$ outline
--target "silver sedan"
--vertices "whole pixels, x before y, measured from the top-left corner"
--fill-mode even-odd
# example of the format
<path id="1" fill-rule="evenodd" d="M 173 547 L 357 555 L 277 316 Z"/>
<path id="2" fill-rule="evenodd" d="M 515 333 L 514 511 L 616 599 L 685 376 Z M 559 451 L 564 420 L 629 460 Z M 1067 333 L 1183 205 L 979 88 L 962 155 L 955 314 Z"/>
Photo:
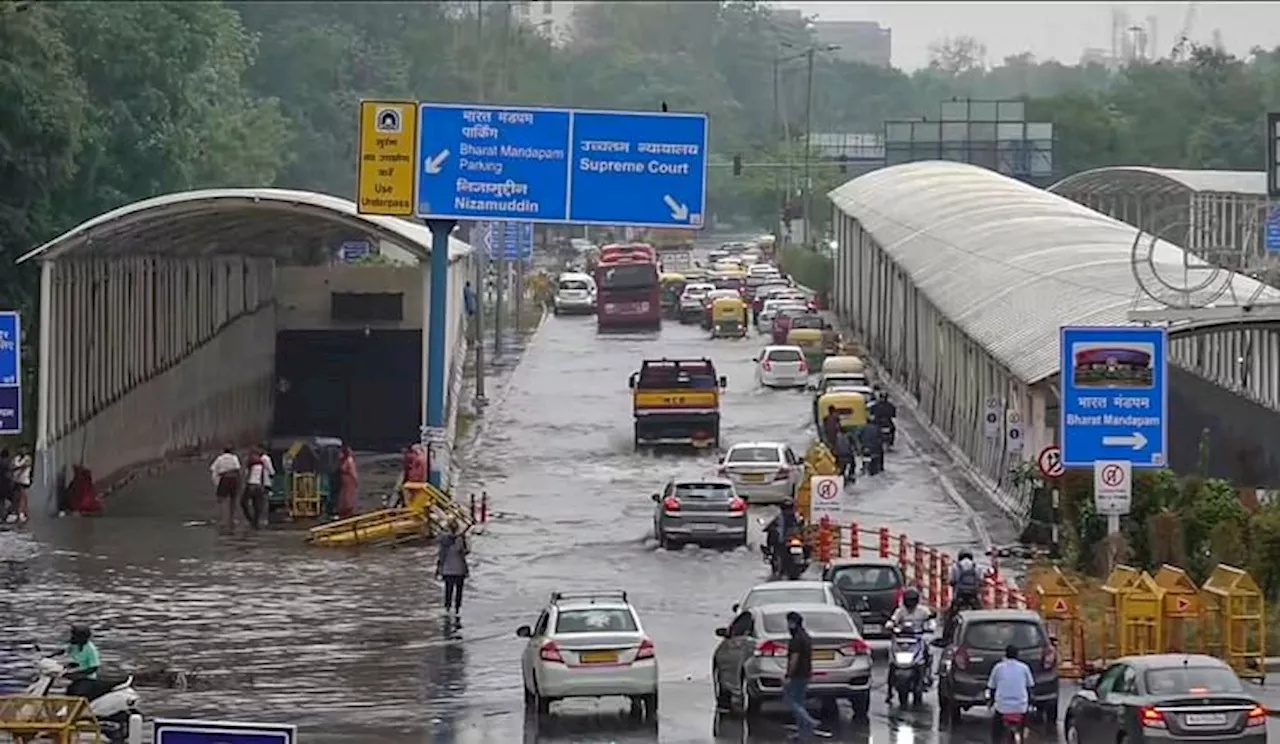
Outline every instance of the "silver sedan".
<path id="1" fill-rule="evenodd" d="M 654 521 L 654 535 L 663 549 L 679 548 L 685 543 L 730 545 L 734 547 L 747 545 L 747 503 L 737 493 L 732 482 L 722 478 L 691 478 L 668 480 L 661 493 L 654 493 L 651 498 L 655 502 Z"/>

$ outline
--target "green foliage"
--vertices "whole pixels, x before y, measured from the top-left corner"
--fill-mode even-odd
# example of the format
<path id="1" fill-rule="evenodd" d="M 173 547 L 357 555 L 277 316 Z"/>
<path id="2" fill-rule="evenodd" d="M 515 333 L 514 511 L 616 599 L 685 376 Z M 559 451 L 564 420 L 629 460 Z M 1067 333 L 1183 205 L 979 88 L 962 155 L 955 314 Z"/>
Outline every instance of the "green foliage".
<path id="1" fill-rule="evenodd" d="M 831 292 L 834 271 L 832 258 L 825 253 L 799 246 L 787 246 L 782 249 L 780 257 L 781 268 L 798 283 L 813 290 L 820 295 Z"/>

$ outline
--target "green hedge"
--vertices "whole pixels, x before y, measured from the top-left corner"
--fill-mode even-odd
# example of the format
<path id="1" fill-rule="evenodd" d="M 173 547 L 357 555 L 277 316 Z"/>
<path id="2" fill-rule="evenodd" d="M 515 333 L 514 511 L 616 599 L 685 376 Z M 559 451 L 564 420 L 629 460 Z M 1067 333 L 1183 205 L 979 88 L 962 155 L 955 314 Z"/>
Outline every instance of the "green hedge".
<path id="1" fill-rule="evenodd" d="M 834 266 L 832 258 L 822 253 L 801 246 L 787 246 L 781 250 L 781 268 L 797 282 L 820 294 L 829 293 L 833 285 Z"/>

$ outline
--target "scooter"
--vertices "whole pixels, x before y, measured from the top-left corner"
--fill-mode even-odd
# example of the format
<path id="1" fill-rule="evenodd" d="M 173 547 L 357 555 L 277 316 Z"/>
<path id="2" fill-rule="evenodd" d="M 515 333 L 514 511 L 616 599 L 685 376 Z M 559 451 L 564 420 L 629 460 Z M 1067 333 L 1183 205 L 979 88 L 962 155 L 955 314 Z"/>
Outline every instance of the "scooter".
<path id="1" fill-rule="evenodd" d="M 900 706 L 906 707 L 911 703 L 919 707 L 923 702 L 923 695 L 930 685 L 929 675 L 931 663 L 927 645 L 923 637 L 928 628 L 921 628 L 909 622 L 893 628 L 890 654 L 888 683 L 891 690 L 896 691 Z"/>
<path id="2" fill-rule="evenodd" d="M 109 744 L 121 744 L 128 739 L 130 716 L 141 715 L 138 706 L 139 697 L 133 686 L 133 677 L 129 676 L 122 681 L 93 680 L 91 688 L 87 690 L 90 710 L 98 721 L 102 732 Z M 63 662 L 55 655 L 41 657 L 37 663 L 37 677 L 22 693 L 24 697 L 45 697 L 51 695 L 55 685 L 64 680 L 67 673 L 73 668 Z M 29 714 L 34 716 L 37 711 L 31 710 Z"/>

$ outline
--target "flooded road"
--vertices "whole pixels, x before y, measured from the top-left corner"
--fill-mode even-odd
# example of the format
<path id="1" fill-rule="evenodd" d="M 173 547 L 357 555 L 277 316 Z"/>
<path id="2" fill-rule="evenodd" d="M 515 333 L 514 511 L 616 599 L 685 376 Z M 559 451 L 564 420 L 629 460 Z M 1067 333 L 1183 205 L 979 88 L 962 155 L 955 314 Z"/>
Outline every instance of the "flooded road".
<path id="1" fill-rule="evenodd" d="M 305 549 L 298 533 L 278 531 L 225 537 L 201 522 L 213 514 L 206 467 L 202 462 L 135 485 L 113 496 L 106 517 L 41 522 L 24 532 L 0 532 L 0 688 L 24 684 L 33 660 L 29 642 L 54 643 L 73 619 L 93 624 L 109 669 L 160 667 L 183 670 L 187 689 L 142 688 L 143 709 L 152 714 L 296 723 L 308 742 L 779 742 L 786 734 L 776 716 L 750 727 L 715 716 L 708 676 L 715 628 L 726 623 L 736 598 L 768 575 L 757 549 L 661 551 L 651 536 L 651 494 L 668 475 L 714 469 L 715 457 L 635 454 L 627 378 L 644 357 L 710 356 L 729 382 L 722 407 L 725 444 L 749 440 L 783 440 L 802 452 L 812 435 L 810 398 L 803 391 L 765 391 L 754 386 L 752 360 L 764 337 L 709 342 L 699 328 L 667 323 L 659 335 L 598 337 L 593 318 L 552 318 L 544 325 L 503 390 L 494 390 L 460 492 L 488 491 L 493 519 L 473 540 L 474 562 L 460 629 L 447 621 L 432 570 L 435 553 L 428 547 L 337 552 Z M 658 730 L 636 729 L 619 703 L 573 701 L 556 706 L 557 718 L 539 732 L 524 717 L 515 627 L 533 621 L 553 589 L 618 588 L 628 591 L 658 649 L 662 701 Z M 858 481 L 859 521 L 868 528 L 882 525 L 954 549 L 974 540 L 963 512 L 941 492 L 917 445 L 924 433 L 904 419 L 902 445 L 889 458 L 885 475 Z M 836 740 L 856 742 L 985 742 L 985 718 L 975 717 L 952 732 L 938 732 L 932 705 L 901 716 L 886 709 L 877 691 L 869 723 L 842 725 Z"/>

